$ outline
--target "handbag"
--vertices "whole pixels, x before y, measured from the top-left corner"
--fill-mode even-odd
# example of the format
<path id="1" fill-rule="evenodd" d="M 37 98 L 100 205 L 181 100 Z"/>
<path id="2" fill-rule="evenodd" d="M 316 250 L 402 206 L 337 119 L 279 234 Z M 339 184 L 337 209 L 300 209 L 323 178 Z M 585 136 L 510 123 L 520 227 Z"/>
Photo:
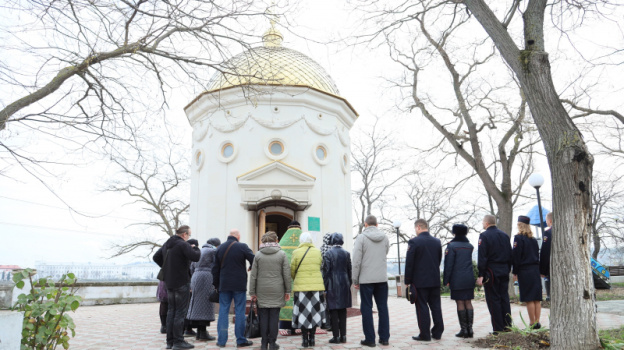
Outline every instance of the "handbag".
<path id="1" fill-rule="evenodd" d="M 250 306 L 250 310 L 248 315 L 246 319 L 245 328 L 245 332 L 244 334 L 246 338 L 257 338 L 261 336 L 260 327 L 260 323 L 259 318 L 255 309 L 255 302 L 256 301 L 252 300 Z"/>
<path id="2" fill-rule="evenodd" d="M 217 288 L 213 288 L 209 293 L 208 298 L 210 302 L 217 303 L 219 302 L 219 292 Z M 222 259 L 221 260 L 221 269 L 223 268 L 224 262 L 227 255 L 230 249 L 236 242 L 237 241 L 235 241 L 230 244 L 226 250 Z"/>

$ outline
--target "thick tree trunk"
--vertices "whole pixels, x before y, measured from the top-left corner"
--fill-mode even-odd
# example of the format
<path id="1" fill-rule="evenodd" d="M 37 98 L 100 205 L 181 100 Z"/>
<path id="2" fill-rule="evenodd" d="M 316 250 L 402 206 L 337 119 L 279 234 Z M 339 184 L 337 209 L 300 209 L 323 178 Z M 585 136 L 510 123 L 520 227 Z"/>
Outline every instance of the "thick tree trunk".
<path id="1" fill-rule="evenodd" d="M 554 87 L 547 54 L 544 47 L 543 23 L 547 0 L 530 0 L 523 15 L 526 50 L 520 51 L 509 34 L 484 0 L 464 0 L 465 4 L 486 31 L 520 82 L 545 148 L 552 176 L 554 220 L 553 225 L 556 235 L 553 239 L 551 261 L 551 336 L 553 349 L 599 349 L 600 345 L 597 329 L 593 282 L 590 268 L 589 237 L 591 225 L 592 207 L 591 193 L 593 160 L 580 133 L 565 110 Z"/>
<path id="2" fill-rule="evenodd" d="M 589 248 L 592 207 L 591 197 L 593 158 L 587 148 L 580 133 L 561 104 L 552 82 L 548 57 L 545 52 L 523 52 L 525 66 L 520 79 L 546 150 L 552 178 L 552 184 L 555 236 L 552 243 L 551 286 L 551 333 L 553 347 L 559 349 L 598 349 L 600 344 L 597 331 L 593 280 L 591 273 Z"/>

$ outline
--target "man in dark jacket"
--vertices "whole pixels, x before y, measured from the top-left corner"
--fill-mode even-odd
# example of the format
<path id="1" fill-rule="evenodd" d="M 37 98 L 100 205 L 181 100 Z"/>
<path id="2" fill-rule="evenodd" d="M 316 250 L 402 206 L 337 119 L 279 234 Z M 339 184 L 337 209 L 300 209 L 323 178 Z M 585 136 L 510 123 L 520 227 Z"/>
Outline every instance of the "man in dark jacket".
<path id="1" fill-rule="evenodd" d="M 552 225 L 553 213 L 551 212 L 546 215 L 546 222 L 548 229 L 544 231 L 543 238 L 543 242 L 541 247 L 540 256 L 540 275 L 544 278 L 547 296 L 546 301 L 550 301 L 550 260 L 551 252 L 552 230 Z"/>
<path id="2" fill-rule="evenodd" d="M 190 263 L 199 261 L 201 254 L 199 248 L 186 242 L 191 237 L 191 230 L 189 226 L 183 225 L 176 230 L 176 235 L 172 236 L 153 256 L 153 260 L 162 268 L 164 275 L 163 279 L 166 285 L 168 297 L 167 327 L 167 349 L 190 349 L 195 347 L 184 341 L 183 333 L 184 331 L 184 322 L 188 309 L 190 297 Z"/>
<path id="3" fill-rule="evenodd" d="M 435 339 L 440 339 L 444 330 L 444 327 L 441 308 L 440 289 L 440 265 L 442 257 L 441 243 L 439 239 L 434 237 L 429 234 L 427 221 L 423 219 L 419 219 L 415 221 L 415 228 L 417 236 L 411 239 L 408 243 L 408 249 L 406 258 L 405 279 L 405 284 L 411 288 L 413 286 L 416 291 L 416 312 L 420 334 L 412 337 L 415 341 L 430 341 L 432 337 Z M 431 321 L 432 317 L 434 326 L 430 329 Z M 429 313 L 431 311 L 431 319 Z"/>
<path id="4" fill-rule="evenodd" d="M 508 290 L 509 278 L 512 262 L 512 250 L 509 236 L 504 232 L 500 230 L 496 227 L 496 217 L 492 215 L 486 215 L 483 220 L 483 226 L 485 230 L 480 236 L 478 243 L 478 274 L 477 285 L 484 285 L 485 296 L 488 309 L 491 315 L 491 320 L 494 333 L 506 331 L 512 325 L 511 316 L 511 311 Z"/>
<path id="5" fill-rule="evenodd" d="M 235 306 L 235 333 L 237 340 L 237 347 L 242 347 L 251 346 L 254 342 L 247 340 L 244 334 L 245 330 L 245 311 L 246 307 L 247 275 L 248 269 L 245 262 L 249 261 L 250 267 L 253 262 L 254 254 L 247 244 L 240 243 L 240 232 L 236 229 L 232 229 L 225 243 L 221 244 L 217 250 L 215 262 L 212 270 L 213 278 L 213 284 L 219 291 L 219 303 L 220 307 L 217 328 L 218 335 L 217 344 L 220 347 L 225 347 L 228 337 L 228 317 L 230 306 L 233 299 Z"/>

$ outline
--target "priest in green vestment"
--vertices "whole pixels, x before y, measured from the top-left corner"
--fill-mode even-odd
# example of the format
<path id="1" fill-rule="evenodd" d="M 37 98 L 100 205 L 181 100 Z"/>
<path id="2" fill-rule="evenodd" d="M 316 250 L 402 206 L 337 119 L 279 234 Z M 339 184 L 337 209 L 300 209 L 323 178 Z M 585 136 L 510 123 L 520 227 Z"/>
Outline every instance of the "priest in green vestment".
<path id="1" fill-rule="evenodd" d="M 297 249 L 299 245 L 299 239 L 302 232 L 299 222 L 293 220 L 289 225 L 287 230 L 282 237 L 279 243 L 281 250 L 285 252 L 290 262 L 293 251 Z M 279 320 L 280 320 L 279 327 L 281 329 L 285 329 L 289 330 L 294 334 L 292 327 L 293 297 L 291 297 L 286 303 L 284 307 L 280 309 Z"/>

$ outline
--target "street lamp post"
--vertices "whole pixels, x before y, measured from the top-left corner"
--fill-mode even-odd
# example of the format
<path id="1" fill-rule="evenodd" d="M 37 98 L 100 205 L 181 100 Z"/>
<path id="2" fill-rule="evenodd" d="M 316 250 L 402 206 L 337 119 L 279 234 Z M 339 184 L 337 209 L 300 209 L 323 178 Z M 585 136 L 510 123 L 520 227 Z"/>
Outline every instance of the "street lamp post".
<path id="1" fill-rule="evenodd" d="M 396 230 L 397 236 L 397 242 L 398 270 L 398 275 L 401 276 L 401 271 L 400 252 L 400 246 L 399 248 L 400 240 L 399 242 L 400 230 L 401 222 L 399 221 L 394 221 L 393 225 Z"/>
<path id="2" fill-rule="evenodd" d="M 536 189 L 537 195 L 538 206 L 540 223 L 540 227 L 542 238 L 543 236 L 543 219 L 541 202 L 539 189 L 543 185 L 544 181 L 544 179 L 542 175 L 538 173 L 533 173 L 529 178 L 528 180 L 530 185 Z"/>

